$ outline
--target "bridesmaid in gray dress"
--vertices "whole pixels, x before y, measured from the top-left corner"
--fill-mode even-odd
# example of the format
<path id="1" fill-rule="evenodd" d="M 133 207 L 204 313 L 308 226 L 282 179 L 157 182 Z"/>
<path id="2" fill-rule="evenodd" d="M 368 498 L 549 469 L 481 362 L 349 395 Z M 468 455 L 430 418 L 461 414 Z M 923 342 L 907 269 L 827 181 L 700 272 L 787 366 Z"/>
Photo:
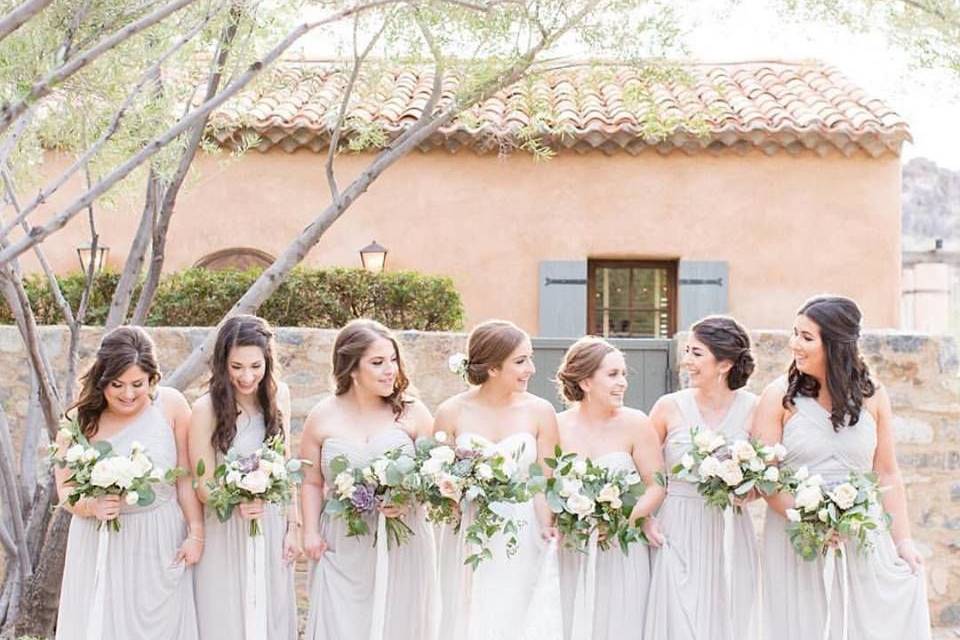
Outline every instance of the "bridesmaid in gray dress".
<path id="1" fill-rule="evenodd" d="M 384 326 L 371 320 L 354 320 L 338 333 L 333 349 L 334 394 L 314 406 L 304 425 L 300 456 L 315 463 L 307 469 L 301 498 L 304 523 L 304 550 L 313 563 L 310 588 L 310 606 L 305 637 L 309 640 L 429 640 L 434 637 L 437 608 L 434 589 L 436 574 L 433 535 L 421 511 L 381 505 L 378 516 L 369 520 L 370 531 L 376 531 L 379 517 L 401 517 L 415 534 L 399 547 L 387 544 L 386 536 L 379 536 L 375 546 L 372 536 L 348 537 L 344 521 L 321 513 L 326 483 L 333 483 L 329 466 L 336 456 L 345 455 L 352 466 L 361 466 L 389 450 L 400 448 L 413 455 L 415 438 L 432 434 L 433 419 L 423 404 L 405 395 L 408 383 L 396 340 Z"/>
<path id="2" fill-rule="evenodd" d="M 293 562 L 299 554 L 298 505 L 295 501 L 286 507 L 257 501 L 239 505 L 228 522 L 220 522 L 214 510 L 206 509 L 206 549 L 195 571 L 195 582 L 199 628 L 202 640 L 255 640 L 265 635 L 272 640 L 296 640 L 297 625 Z M 219 330 L 213 354 L 209 392 L 194 402 L 190 440 L 191 466 L 196 470 L 198 461 L 203 460 L 206 473 L 198 481 L 198 494 L 205 503 L 209 492 L 207 483 L 223 456 L 231 449 L 244 456 L 258 450 L 266 440 L 278 434 L 284 434 L 290 452 L 289 433 L 290 399 L 287 386 L 277 380 L 271 329 L 265 321 L 255 316 L 241 315 L 229 319 Z M 262 557 L 261 567 L 256 564 L 258 542 L 249 536 L 249 522 L 252 518 L 260 521 L 263 538 L 259 553 Z M 257 605 L 258 593 L 264 602 Z"/>
<path id="3" fill-rule="evenodd" d="M 861 314 L 855 302 L 843 297 L 821 296 L 807 301 L 797 314 L 790 343 L 794 359 L 787 376 L 769 385 L 763 394 L 755 417 L 754 430 L 768 444 L 782 441 L 788 452 L 784 464 L 795 469 L 805 465 L 811 474 L 820 474 L 827 483 L 845 480 L 851 471 L 877 471 L 880 485 L 889 489 L 882 495 L 883 509 L 893 517 L 891 530 L 878 530 L 871 535 L 873 547 L 863 554 L 845 543 L 845 561 L 832 554 L 815 561 L 805 561 L 794 551 L 787 534 L 786 510 L 792 506 L 792 498 L 784 493 L 769 497 L 764 536 L 763 629 L 766 640 L 848 639 L 893 640 L 930 638 L 930 624 L 922 560 L 911 538 L 904 486 L 895 457 L 890 401 L 885 388 L 873 380 L 858 348 Z M 824 585 L 824 564 L 834 563 L 835 578 L 829 593 Z"/>
<path id="4" fill-rule="evenodd" d="M 622 353 L 603 339 L 585 336 L 570 347 L 557 374 L 557 382 L 562 396 L 571 407 L 558 415 L 560 445 L 565 452 L 573 452 L 613 471 L 639 472 L 647 488 L 633 510 L 633 518 L 649 517 L 661 504 L 665 491 L 656 480 L 656 474 L 665 472 L 662 451 L 649 419 L 643 412 L 622 406 L 627 385 L 627 367 Z M 639 636 L 644 626 L 650 576 L 650 561 L 648 548 L 641 544 L 632 544 L 626 556 L 615 541 L 607 551 L 598 551 L 589 545 L 586 553 L 564 549 L 559 557 L 565 640 L 619 640 Z M 659 546 L 663 539 L 653 517 L 645 520 L 644 529 L 652 547 Z M 595 579 L 592 585 L 586 583 L 590 562 L 595 562 Z"/>
<path id="5" fill-rule="evenodd" d="M 149 507 L 129 506 L 117 496 L 82 499 L 70 509 L 73 514 L 69 531 L 56 634 L 57 640 L 196 640 L 198 636 L 194 599 L 192 568 L 203 551 L 203 525 L 201 507 L 188 478 L 181 478 L 175 486 L 156 484 L 156 499 Z M 188 467 L 187 440 L 190 418 L 190 406 L 177 390 L 157 386 L 160 376 L 151 339 L 141 328 L 122 327 L 105 334 L 93 364 L 84 376 L 82 390 L 74 408 L 82 432 L 92 441 L 108 441 L 119 455 L 129 455 L 134 443 L 141 444 L 157 468 Z M 103 573 L 97 578 L 99 524 L 118 518 L 122 529 L 108 532 L 107 551 L 101 558 Z M 68 470 L 58 468 L 55 473 L 61 503 L 69 496 Z"/>
<path id="6" fill-rule="evenodd" d="M 670 477 L 665 500 L 657 516 L 666 542 L 653 553 L 653 568 L 644 637 L 650 640 L 729 640 L 755 636 L 757 614 L 756 597 L 760 588 L 755 533 L 747 510 L 736 516 L 731 508 L 723 511 L 707 505 L 693 484 Z M 651 420 L 664 446 L 667 469 L 673 468 L 691 448 L 690 430 L 694 427 L 722 432 L 728 442 L 747 438 L 756 397 L 743 388 L 754 368 L 748 334 L 733 318 L 713 315 L 693 324 L 682 362 L 688 374 L 690 387 L 660 398 L 651 411 Z"/>

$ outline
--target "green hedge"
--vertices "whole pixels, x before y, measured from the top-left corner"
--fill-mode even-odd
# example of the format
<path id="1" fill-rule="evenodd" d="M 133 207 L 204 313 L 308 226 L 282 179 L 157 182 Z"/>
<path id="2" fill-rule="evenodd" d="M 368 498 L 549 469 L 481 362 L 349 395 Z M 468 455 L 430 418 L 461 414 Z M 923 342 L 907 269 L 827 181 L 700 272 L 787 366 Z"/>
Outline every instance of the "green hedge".
<path id="1" fill-rule="evenodd" d="M 296 269 L 259 310 L 259 314 L 275 326 L 337 328 L 356 317 L 371 317 L 392 328 L 436 331 L 461 329 L 463 324 L 462 302 L 450 278 L 424 275 L 413 272 L 389 272 L 374 274 L 361 269 L 331 268 L 327 269 Z M 170 274 L 161 280 L 147 324 L 151 326 L 214 326 L 258 277 L 260 270 L 238 271 L 214 271 L 197 268 Z M 34 273 L 25 279 L 25 286 L 40 324 L 57 324 L 63 321 L 44 278 Z M 87 315 L 87 324 L 103 324 L 119 277 L 117 273 L 106 272 L 97 276 Z M 83 274 L 75 273 L 59 278 L 61 288 L 73 307 L 77 306 L 83 286 Z M 12 316 L 5 304 L 0 304 L 0 323 L 11 324 Z M 139 292 L 135 290 L 134 303 Z"/>

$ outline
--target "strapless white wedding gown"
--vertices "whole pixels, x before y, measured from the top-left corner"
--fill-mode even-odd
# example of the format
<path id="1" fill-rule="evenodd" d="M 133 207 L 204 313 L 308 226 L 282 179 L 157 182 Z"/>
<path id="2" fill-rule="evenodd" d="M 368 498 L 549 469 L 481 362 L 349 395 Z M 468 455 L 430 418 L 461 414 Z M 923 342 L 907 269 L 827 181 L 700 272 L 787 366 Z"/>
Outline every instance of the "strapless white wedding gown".
<path id="1" fill-rule="evenodd" d="M 453 638 L 469 640 L 562 640 L 562 616 L 560 605 L 559 567 L 556 546 L 542 541 L 533 501 L 522 503 L 497 503 L 494 507 L 498 513 L 513 520 L 519 525 L 517 553 L 509 557 L 506 553 L 506 537 L 496 535 L 489 546 L 494 558 L 483 561 L 475 571 L 462 564 L 468 553 L 464 536 L 470 513 L 464 514 L 465 522 L 458 533 L 446 526 L 440 533 L 440 576 L 443 598 L 443 606 L 439 638 Z M 457 447 L 481 449 L 488 453 L 497 452 L 516 457 L 521 469 L 526 469 L 537 460 L 537 442 L 533 435 L 525 432 L 513 434 L 496 443 L 474 433 L 462 433 L 457 438 Z"/>

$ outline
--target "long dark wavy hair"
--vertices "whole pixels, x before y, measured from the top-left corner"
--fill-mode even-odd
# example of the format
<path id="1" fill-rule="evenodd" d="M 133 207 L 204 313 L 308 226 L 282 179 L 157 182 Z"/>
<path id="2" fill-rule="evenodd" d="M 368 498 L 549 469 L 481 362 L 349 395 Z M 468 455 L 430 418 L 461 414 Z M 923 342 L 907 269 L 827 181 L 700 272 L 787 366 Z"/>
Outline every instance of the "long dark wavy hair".
<path id="1" fill-rule="evenodd" d="M 402 417 L 407 403 L 412 401 L 407 398 L 405 393 L 409 385 L 409 380 L 405 372 L 399 345 L 390 330 L 379 322 L 367 319 L 356 319 L 344 326 L 337 335 L 333 350 L 333 374 L 335 385 L 335 395 L 340 396 L 352 389 L 353 381 L 351 374 L 358 366 L 362 357 L 370 345 L 380 338 L 388 339 L 392 344 L 397 358 L 398 369 L 392 393 L 384 399 L 390 406 L 397 421 Z"/>
<path id="2" fill-rule="evenodd" d="M 227 320 L 220 328 L 214 348 L 209 385 L 209 392 L 216 421 L 216 425 L 211 439 L 214 449 L 226 453 L 232 444 L 237 432 L 237 417 L 239 413 L 234 387 L 230 380 L 229 364 L 230 352 L 235 347 L 251 346 L 261 348 L 264 360 L 264 375 L 258 386 L 256 395 L 266 426 L 265 440 L 283 432 L 282 416 L 277 401 L 276 366 L 273 345 L 273 333 L 267 322 L 258 317 L 250 315 L 238 315 Z"/>
<path id="3" fill-rule="evenodd" d="M 123 326 L 108 332 L 102 339 L 93 363 L 83 376 L 81 381 L 82 387 L 77 400 L 68 411 L 76 410 L 76 416 L 81 432 L 89 439 L 97 433 L 100 415 L 107 407 L 107 401 L 103 391 L 106 386 L 123 375 L 126 370 L 132 366 L 138 366 L 147 374 L 149 386 L 153 387 L 160 381 L 160 371 L 156 361 L 154 345 L 149 335 L 141 327 Z"/>
<path id="4" fill-rule="evenodd" d="M 831 399 L 831 421 L 835 432 L 846 426 L 852 427 L 858 423 L 864 399 L 874 395 L 876 387 L 871 377 L 869 369 L 859 350 L 858 344 L 862 314 L 856 303 L 848 298 L 837 296 L 818 296 L 807 300 L 798 312 L 818 325 L 826 357 L 826 386 Z M 789 367 L 787 391 L 783 399 L 784 408 L 791 409 L 797 396 L 817 398 L 821 384 L 814 378 L 799 371 L 794 360 Z"/>

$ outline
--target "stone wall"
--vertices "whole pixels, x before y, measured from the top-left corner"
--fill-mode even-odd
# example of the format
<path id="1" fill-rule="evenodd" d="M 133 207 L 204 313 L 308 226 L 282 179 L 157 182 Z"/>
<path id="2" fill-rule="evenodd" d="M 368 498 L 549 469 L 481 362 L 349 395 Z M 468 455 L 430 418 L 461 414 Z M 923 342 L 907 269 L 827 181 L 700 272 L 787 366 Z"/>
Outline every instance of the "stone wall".
<path id="1" fill-rule="evenodd" d="M 863 353 L 879 379 L 887 386 L 894 406 L 898 456 L 906 482 L 913 533 L 926 557 L 933 622 L 940 627 L 960 627 L 960 376 L 960 361 L 956 342 L 949 338 L 893 332 L 868 332 L 862 341 Z M 336 332 L 328 330 L 282 329 L 278 331 L 278 352 L 284 379 L 291 387 L 295 428 L 299 428 L 309 408 L 330 391 L 330 349 Z M 420 396 L 432 410 L 440 401 L 464 388 L 463 382 L 447 370 L 447 356 L 464 349 L 466 337 L 461 334 L 400 332 L 408 373 Z M 24 416 L 29 388 L 29 374 L 20 338 L 13 327 L 0 327 L 0 399 L 16 430 Z M 789 361 L 786 332 L 758 332 L 754 334 L 758 367 L 749 387 L 756 392 L 784 371 Z M 150 329 L 156 341 L 162 369 L 171 371 L 205 335 L 206 329 Z M 43 328 L 43 340 L 58 367 L 62 367 L 67 341 L 66 331 L 58 327 Z M 101 332 L 92 329 L 84 331 L 81 357 L 86 365 L 95 349 Z M 201 390 L 199 384 L 187 392 L 193 399 Z"/>

